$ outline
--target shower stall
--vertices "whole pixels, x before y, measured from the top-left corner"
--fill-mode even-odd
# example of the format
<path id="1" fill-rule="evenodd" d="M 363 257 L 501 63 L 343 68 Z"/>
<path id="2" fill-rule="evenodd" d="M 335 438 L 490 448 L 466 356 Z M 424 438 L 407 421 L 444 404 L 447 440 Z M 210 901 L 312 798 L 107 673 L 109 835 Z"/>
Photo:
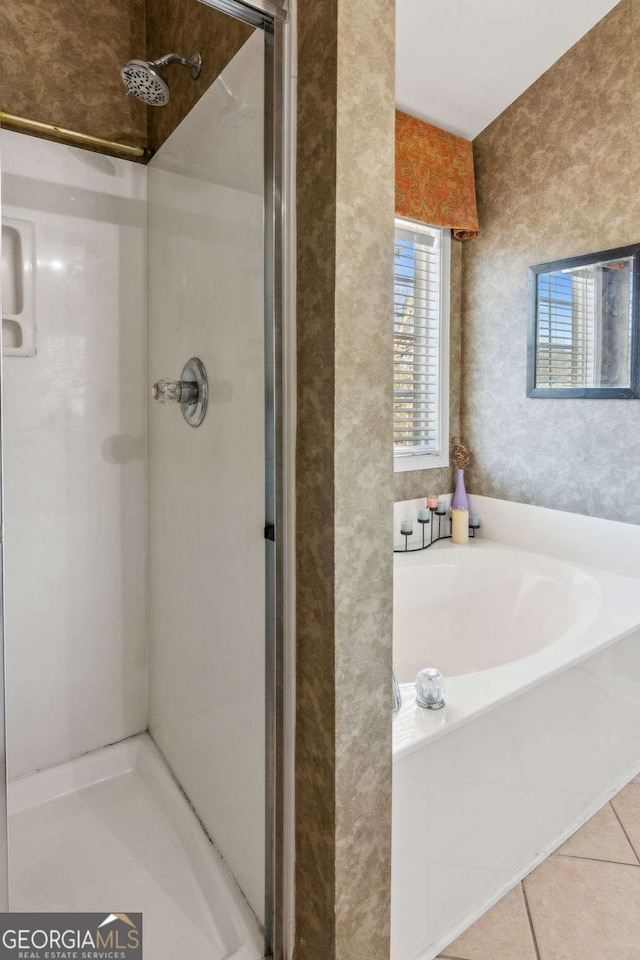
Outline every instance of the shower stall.
<path id="1" fill-rule="evenodd" d="M 114 149 L 83 149 L 81 131 L 51 140 L 29 135 L 29 118 L 11 117 L 0 133 L 2 237 L 2 410 L 3 612 L 6 790 L 0 791 L 0 871 L 10 911 L 143 914 L 145 956 L 153 960 L 281 957 L 283 952 L 284 868 L 284 702 L 286 490 L 283 434 L 285 421 L 283 173 L 286 33 L 274 4 L 210 3 L 252 27 L 252 33 L 146 164 Z M 125 65 L 135 92 L 159 111 L 170 97 L 174 71 L 198 74 L 192 49 L 175 58 Z"/>

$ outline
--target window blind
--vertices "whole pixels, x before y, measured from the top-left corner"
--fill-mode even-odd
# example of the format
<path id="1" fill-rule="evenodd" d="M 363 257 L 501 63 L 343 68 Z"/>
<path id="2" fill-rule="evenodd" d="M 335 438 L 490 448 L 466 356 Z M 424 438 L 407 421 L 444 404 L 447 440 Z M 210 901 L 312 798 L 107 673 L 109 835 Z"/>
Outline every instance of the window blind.
<path id="1" fill-rule="evenodd" d="M 557 272 L 544 275 L 539 279 L 538 302 L 537 385 L 547 387 L 575 387 L 592 385 L 594 375 L 595 323 L 595 278 L 593 268 L 587 268 L 577 271 Z"/>
<path id="2" fill-rule="evenodd" d="M 440 447 L 440 354 L 442 330 L 442 230 L 396 219 L 394 267 L 394 451 L 396 456 L 438 454 Z"/>

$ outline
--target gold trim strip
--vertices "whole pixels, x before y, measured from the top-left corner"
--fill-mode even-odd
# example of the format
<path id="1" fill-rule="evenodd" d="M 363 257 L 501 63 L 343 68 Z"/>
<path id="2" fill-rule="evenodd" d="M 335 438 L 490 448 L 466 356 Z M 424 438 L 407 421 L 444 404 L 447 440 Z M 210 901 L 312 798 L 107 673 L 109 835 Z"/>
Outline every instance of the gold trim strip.
<path id="1" fill-rule="evenodd" d="M 51 135 L 76 144 L 97 147 L 125 157 L 146 158 L 149 154 L 145 148 L 128 145 L 82 133 L 64 128 L 0 111 L 0 124 L 6 124 L 21 130 Z"/>

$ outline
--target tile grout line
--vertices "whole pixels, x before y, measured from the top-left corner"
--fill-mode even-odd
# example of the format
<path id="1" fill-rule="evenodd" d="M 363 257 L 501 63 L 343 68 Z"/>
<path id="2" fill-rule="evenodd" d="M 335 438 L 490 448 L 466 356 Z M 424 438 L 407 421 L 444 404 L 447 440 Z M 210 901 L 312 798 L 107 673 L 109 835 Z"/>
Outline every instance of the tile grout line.
<path id="1" fill-rule="evenodd" d="M 608 802 L 636 859 L 636 863 L 626 863 L 622 861 L 583 856 L 572 854 L 565 854 L 558 852 L 552 853 L 547 859 L 555 856 L 570 859 L 585 860 L 589 862 L 606 863 L 623 866 L 640 867 L 640 857 L 625 828 L 620 817 L 613 804 L 614 797 Z M 523 880 L 520 884 L 535 952 L 537 960 L 542 960 L 529 903 Z M 462 960 L 462 959 L 446 953 L 441 953 L 438 960 Z M 631 782 L 626 785 L 640 787 L 640 783 Z"/>
<path id="2" fill-rule="evenodd" d="M 618 814 L 612 801 L 615 797 L 609 802 L 609 804 L 612 810 L 633 852 L 640 865 L 640 859 L 634 845 L 631 840 Z"/>
<path id="3" fill-rule="evenodd" d="M 640 867 L 640 862 L 634 863 L 630 863 L 623 861 L 594 857 L 590 857 L 574 854 L 566 854 L 556 853 L 551 856 L 561 858 L 585 860 L 589 862 L 602 863 L 608 863 L 613 865 L 630 866 L 635 868 Z M 635 851 L 632 847 L 632 851 L 636 857 Z"/>
<path id="4" fill-rule="evenodd" d="M 523 880 L 520 884 L 525 905 L 528 920 L 533 942 L 535 952 L 537 960 L 541 960 L 541 956 L 537 941 L 537 939 L 534 926 L 531 912 Z"/>

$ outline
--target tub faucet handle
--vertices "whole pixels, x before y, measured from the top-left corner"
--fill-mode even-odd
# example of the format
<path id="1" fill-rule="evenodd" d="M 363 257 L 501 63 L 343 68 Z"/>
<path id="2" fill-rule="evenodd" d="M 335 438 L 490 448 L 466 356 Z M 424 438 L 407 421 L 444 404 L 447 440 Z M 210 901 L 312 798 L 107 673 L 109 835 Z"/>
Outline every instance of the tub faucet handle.
<path id="1" fill-rule="evenodd" d="M 416 686 L 416 702 L 421 707 L 435 710 L 444 707 L 445 703 L 444 697 L 445 687 L 444 679 L 442 673 L 436 669 L 432 668 L 424 668 L 417 673 L 415 688 Z"/>

